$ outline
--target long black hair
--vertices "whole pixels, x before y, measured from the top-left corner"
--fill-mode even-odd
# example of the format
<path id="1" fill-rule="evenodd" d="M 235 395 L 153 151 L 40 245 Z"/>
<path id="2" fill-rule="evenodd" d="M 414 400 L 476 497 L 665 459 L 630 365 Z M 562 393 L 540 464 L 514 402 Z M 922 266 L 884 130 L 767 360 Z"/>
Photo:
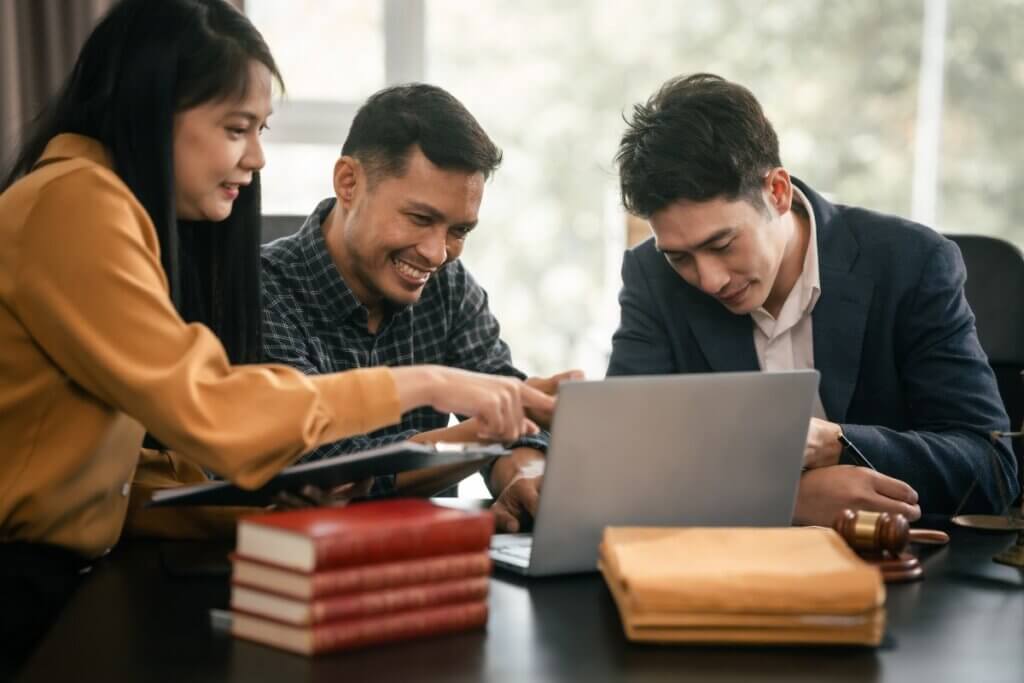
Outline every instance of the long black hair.
<path id="1" fill-rule="evenodd" d="M 244 98 L 248 91 L 250 62 L 263 63 L 282 87 L 281 75 L 262 36 L 243 14 L 223 0 L 122 0 L 104 17 L 89 36 L 63 88 L 32 123 L 0 192 L 29 172 L 41 156 L 49 140 L 59 133 L 75 133 L 99 140 L 111 154 L 115 170 L 148 212 L 159 238 L 162 264 L 170 283 L 171 298 L 184 320 L 206 324 L 219 336 L 233 363 L 256 362 L 261 355 L 261 309 L 259 279 L 260 193 L 258 173 L 249 186 L 241 188 L 229 217 L 220 223 L 178 221 L 175 210 L 173 150 L 173 115 L 206 102 Z"/>

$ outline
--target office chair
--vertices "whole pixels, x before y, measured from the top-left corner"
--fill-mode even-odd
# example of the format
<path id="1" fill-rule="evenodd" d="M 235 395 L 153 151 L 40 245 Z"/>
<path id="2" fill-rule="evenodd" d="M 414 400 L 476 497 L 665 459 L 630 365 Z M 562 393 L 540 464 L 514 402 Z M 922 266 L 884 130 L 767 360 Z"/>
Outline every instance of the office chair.
<path id="1" fill-rule="evenodd" d="M 1024 255 L 1018 247 L 1003 239 L 979 235 L 949 235 L 945 235 L 959 246 L 966 266 L 967 278 L 965 289 L 966 297 L 976 317 L 976 326 L 980 342 L 994 371 L 1001 396 L 1010 419 L 1011 430 L 1020 430 L 1024 421 L 1024 338 Z M 1019 478 L 1024 485 L 1024 439 L 1015 439 L 1012 444 L 1017 457 Z"/>
<path id="2" fill-rule="evenodd" d="M 263 215 L 261 227 L 261 243 L 265 244 L 277 238 L 293 234 L 299 230 L 305 220 L 305 216 L 293 215 Z"/>

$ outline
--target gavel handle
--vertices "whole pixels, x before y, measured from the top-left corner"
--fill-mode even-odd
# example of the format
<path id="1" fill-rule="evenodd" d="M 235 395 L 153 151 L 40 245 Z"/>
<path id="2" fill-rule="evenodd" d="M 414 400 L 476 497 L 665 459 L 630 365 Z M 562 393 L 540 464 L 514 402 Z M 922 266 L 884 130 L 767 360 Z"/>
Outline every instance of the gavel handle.
<path id="1" fill-rule="evenodd" d="M 950 539 L 949 535 L 945 532 L 940 530 L 922 529 L 911 529 L 909 533 L 909 541 L 912 543 L 935 545 L 944 545 L 948 543 Z"/>

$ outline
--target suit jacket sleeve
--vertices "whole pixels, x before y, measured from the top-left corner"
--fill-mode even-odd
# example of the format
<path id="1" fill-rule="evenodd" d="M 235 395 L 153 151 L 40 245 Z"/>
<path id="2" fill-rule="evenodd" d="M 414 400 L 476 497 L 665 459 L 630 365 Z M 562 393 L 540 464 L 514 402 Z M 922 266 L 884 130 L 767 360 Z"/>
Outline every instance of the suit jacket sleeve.
<path id="1" fill-rule="evenodd" d="M 664 374 L 686 372 L 686 368 L 679 367 L 672 352 L 673 347 L 662 316 L 655 310 L 657 303 L 649 284 L 641 260 L 633 250 L 625 251 L 622 268 L 623 285 L 619 295 L 620 311 L 620 325 L 613 335 L 611 355 L 607 372 L 607 376 Z"/>
<path id="2" fill-rule="evenodd" d="M 973 314 L 964 297 L 965 267 L 954 243 L 944 239 L 931 249 L 916 287 L 897 314 L 897 349 L 902 357 L 897 359 L 912 428 L 902 431 L 876 426 L 844 424 L 843 431 L 881 471 L 907 482 L 919 493 L 922 511 L 929 513 L 952 513 L 976 479 L 977 486 L 964 511 L 997 512 L 1017 495 L 1016 466 L 1013 455 L 1005 442 L 990 443 L 989 432 L 1008 429 L 1008 419 L 1001 402 L 993 374 L 977 339 Z"/>

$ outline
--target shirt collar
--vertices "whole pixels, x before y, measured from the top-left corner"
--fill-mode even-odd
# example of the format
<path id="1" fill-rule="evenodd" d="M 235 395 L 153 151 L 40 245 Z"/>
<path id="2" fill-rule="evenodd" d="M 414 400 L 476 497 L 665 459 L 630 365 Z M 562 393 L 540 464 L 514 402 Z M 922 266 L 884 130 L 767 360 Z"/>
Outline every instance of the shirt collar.
<path id="1" fill-rule="evenodd" d="M 61 133 L 52 138 L 48 143 L 36 165 L 52 161 L 81 157 L 112 170 L 113 163 L 109 153 L 99 141 L 86 136 L 70 133 Z"/>
<path id="2" fill-rule="evenodd" d="M 326 306 L 339 321 L 355 317 L 365 324 L 367 320 L 367 309 L 357 298 L 347 284 L 334 262 L 327 247 L 322 228 L 323 223 L 336 203 L 336 198 L 329 198 L 320 202 L 301 227 L 298 234 L 302 257 L 306 270 L 310 294 L 322 300 Z"/>
<path id="3" fill-rule="evenodd" d="M 794 196 L 801 203 L 808 218 L 809 228 L 809 236 L 803 268 L 798 284 L 801 289 L 806 313 L 809 314 L 814 308 L 820 296 L 821 290 L 819 259 L 816 234 L 817 230 L 813 207 L 807 197 L 797 186 L 793 184 Z"/>
<path id="4" fill-rule="evenodd" d="M 750 313 L 756 325 L 769 337 L 773 335 L 781 319 L 785 317 L 784 329 L 788 329 L 800 319 L 811 314 L 821 294 L 819 261 L 816 234 L 816 221 L 812 205 L 802 191 L 793 184 L 794 202 L 799 202 L 808 218 L 809 234 L 802 271 L 784 303 L 777 320 L 763 306 Z M 795 303 L 796 312 L 792 312 Z"/>

